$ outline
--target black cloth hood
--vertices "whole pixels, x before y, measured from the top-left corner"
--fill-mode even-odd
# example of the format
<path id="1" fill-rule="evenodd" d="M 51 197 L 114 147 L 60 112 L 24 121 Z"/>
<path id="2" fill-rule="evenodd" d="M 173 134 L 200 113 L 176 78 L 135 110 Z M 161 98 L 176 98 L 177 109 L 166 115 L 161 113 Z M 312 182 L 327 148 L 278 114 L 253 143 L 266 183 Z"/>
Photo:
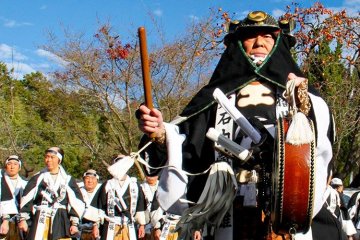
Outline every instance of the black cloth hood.
<path id="1" fill-rule="evenodd" d="M 215 88 L 219 88 L 227 95 L 245 86 L 249 83 L 257 79 L 262 79 L 285 89 L 288 74 L 291 72 L 298 76 L 304 76 L 296 63 L 293 59 L 290 52 L 290 43 L 289 37 L 280 33 L 277 38 L 274 47 L 262 65 L 258 67 L 253 64 L 244 51 L 237 33 L 235 33 L 226 35 L 226 43 L 227 47 L 222 55 L 218 64 L 208 84 L 201 89 L 193 98 L 180 115 L 189 117 L 211 106 L 215 102 L 212 95 Z"/>

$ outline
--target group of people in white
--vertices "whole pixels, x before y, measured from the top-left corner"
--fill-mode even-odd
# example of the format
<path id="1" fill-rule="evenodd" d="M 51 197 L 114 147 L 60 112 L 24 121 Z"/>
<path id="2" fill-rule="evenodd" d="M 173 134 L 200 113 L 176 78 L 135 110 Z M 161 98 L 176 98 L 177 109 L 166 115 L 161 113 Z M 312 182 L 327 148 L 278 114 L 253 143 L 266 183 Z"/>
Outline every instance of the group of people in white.
<path id="1" fill-rule="evenodd" d="M 166 215 L 153 200 L 158 183 L 158 176 L 148 176 L 140 185 L 136 178 L 128 176 L 127 172 L 134 162 L 131 158 L 119 155 L 113 159 L 113 164 L 108 167 L 109 172 L 113 175 L 113 178 L 102 181 L 96 170 L 90 169 L 83 173 L 83 182 L 77 182 L 73 177 L 66 173 L 61 164 L 64 158 L 64 151 L 58 147 L 51 147 L 45 151 L 44 159 L 46 167 L 27 180 L 19 175 L 21 169 L 22 161 L 18 155 L 11 155 L 4 161 L 4 167 L 1 171 L 1 195 L 0 212 L 1 216 L 0 239 L 33 239 L 37 240 L 50 239 L 87 239 L 91 240 L 96 239 L 128 240 L 141 239 L 166 239 L 169 232 L 165 233 L 161 231 Z"/>
<path id="2" fill-rule="evenodd" d="M 339 178 L 333 177 L 335 178 L 331 178 L 326 191 L 324 195 L 326 205 L 328 210 L 334 215 L 334 217 L 340 221 L 342 229 L 346 234 L 349 240 L 359 239 L 358 231 L 360 231 L 358 217 L 359 219 L 359 198 L 355 199 L 354 204 L 348 204 L 345 201 L 343 192 L 344 188 L 342 180 Z"/>
<path id="3" fill-rule="evenodd" d="M 159 181 L 157 176 L 146 176 L 145 181 L 139 184 L 135 178 L 130 176 L 126 173 L 132 165 L 132 158 L 121 155 L 116 156 L 113 160 L 113 164 L 108 168 L 113 178 L 100 183 L 100 177 L 96 170 L 90 169 L 83 174 L 83 181 L 78 183 L 69 175 L 65 171 L 61 165 L 64 155 L 62 148 L 53 147 L 46 150 L 44 159 L 46 167 L 27 181 L 19 175 L 23 163 L 17 154 L 9 156 L 4 162 L 4 168 L 1 172 L 1 201 L 0 208 L 1 218 L 0 235 L 1 239 L 131 239 L 168 239 L 172 235 L 173 239 L 178 238 L 175 228 L 179 216 L 168 216 L 160 208 L 155 196 Z M 343 181 L 338 178 L 331 178 L 325 195 L 327 208 L 340 222 L 349 239 L 357 239 L 357 230 L 359 223 L 359 202 L 360 194 L 354 194 L 352 202 L 347 208 L 343 198 Z"/>

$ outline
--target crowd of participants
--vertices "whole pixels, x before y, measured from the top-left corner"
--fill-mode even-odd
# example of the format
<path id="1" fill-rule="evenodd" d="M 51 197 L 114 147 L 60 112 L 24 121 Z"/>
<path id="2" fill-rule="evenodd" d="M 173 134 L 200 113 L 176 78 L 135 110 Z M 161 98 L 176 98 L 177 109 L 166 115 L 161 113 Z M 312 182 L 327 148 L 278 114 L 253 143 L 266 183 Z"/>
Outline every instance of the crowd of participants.
<path id="1" fill-rule="evenodd" d="M 166 239 L 175 234 L 174 228 L 176 224 L 176 219 L 170 219 L 161 209 L 154 198 L 158 183 L 158 176 L 149 176 L 140 184 L 135 177 L 131 177 L 126 173 L 132 165 L 130 158 L 120 155 L 114 157 L 108 169 L 112 175 L 111 179 L 101 179 L 97 171 L 92 168 L 83 173 L 83 181 L 78 182 L 64 170 L 61 164 L 64 158 L 64 151 L 58 147 L 51 147 L 45 151 L 44 160 L 45 168 L 27 180 L 19 175 L 21 169 L 22 161 L 18 155 L 11 155 L 4 162 L 4 167 L 1 171 L 1 197 L 0 210 L 1 216 L 0 239 L 30 239 L 34 240 L 53 239 L 85 239 L 89 240 L 98 239 L 130 240 L 141 239 Z"/>
<path id="2" fill-rule="evenodd" d="M 19 175 L 23 161 L 16 155 L 9 156 L 4 162 L 4 168 L 1 172 L 1 197 L 0 210 L 1 216 L 0 239 L 16 240 L 21 239 L 77 239 L 88 240 L 101 239 L 128 240 L 141 239 L 146 240 L 169 239 L 177 239 L 176 224 L 180 216 L 167 214 L 160 208 L 155 196 L 159 181 L 157 176 L 147 176 L 143 183 L 138 183 L 137 179 L 129 176 L 127 172 L 132 165 L 129 157 L 118 155 L 112 159 L 112 165 L 108 168 L 113 178 L 106 180 L 101 180 L 96 170 L 90 169 L 83 173 L 83 180 L 77 183 L 74 178 L 67 174 L 61 164 L 64 157 L 64 151 L 58 147 L 51 147 L 45 151 L 44 159 L 45 168 L 36 174 L 27 181 Z M 342 179 L 337 178 L 330 178 L 327 190 L 325 195 L 327 208 L 340 222 L 349 239 L 357 239 L 359 223 L 359 206 L 360 194 L 355 193 L 347 205 L 344 200 Z"/>
<path id="3" fill-rule="evenodd" d="M 345 196 L 343 192 L 344 188 L 343 183 L 341 179 L 336 177 L 332 178 L 331 174 L 329 180 L 324 196 L 326 209 L 330 211 L 333 216 L 340 222 L 342 229 L 345 233 L 347 237 L 347 239 L 352 240 L 358 240 L 359 236 L 358 231 L 360 231 L 358 220 L 358 212 L 356 215 L 354 211 L 354 204 L 348 204 L 345 200 Z M 355 207 L 359 209 L 359 203 L 357 203 Z M 357 231 L 356 227 L 359 228 Z M 360 209 L 356 210 L 359 211 Z"/>

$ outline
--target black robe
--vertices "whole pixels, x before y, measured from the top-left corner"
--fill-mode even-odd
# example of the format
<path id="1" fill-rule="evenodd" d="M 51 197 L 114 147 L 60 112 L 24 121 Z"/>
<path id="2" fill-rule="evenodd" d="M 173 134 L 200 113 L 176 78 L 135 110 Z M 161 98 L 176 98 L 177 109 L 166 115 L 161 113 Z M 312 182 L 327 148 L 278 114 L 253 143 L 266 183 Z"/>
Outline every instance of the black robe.
<path id="1" fill-rule="evenodd" d="M 351 196 L 348 202 L 347 207 L 348 210 L 351 215 L 350 217 L 354 224 L 356 226 L 359 221 L 359 214 L 360 210 L 359 199 L 359 195 L 360 191 L 357 191 Z"/>
<path id="2" fill-rule="evenodd" d="M 129 219 L 133 219 L 136 213 L 141 212 L 145 214 L 145 209 L 146 211 L 145 199 L 144 195 L 140 188 L 140 186 L 136 181 L 136 186 L 138 194 L 138 198 L 136 202 L 136 209 L 134 209 L 134 214 L 132 217 L 130 211 L 131 201 L 130 184 L 127 189 L 122 197 L 125 203 L 128 208 L 127 210 L 120 211 L 115 205 L 114 210 L 114 216 L 119 217 L 124 216 Z M 109 217 L 108 208 L 108 196 L 109 188 L 111 188 L 109 184 L 109 180 L 105 181 L 99 190 L 99 197 L 97 200 L 97 208 L 101 210 Z M 109 222 L 105 219 L 103 224 L 100 227 L 100 233 L 101 239 L 105 240 L 107 237 Z M 141 221 L 140 224 L 145 226 L 145 215 L 142 223 Z M 115 193 L 118 198 L 119 196 Z"/>
<path id="3" fill-rule="evenodd" d="M 71 237 L 70 230 L 71 223 L 69 218 L 72 217 L 79 219 L 82 215 L 85 208 L 85 204 L 83 201 L 82 195 L 78 186 L 74 178 L 68 175 L 69 179 L 66 187 L 67 191 L 65 196 L 63 200 L 58 203 L 66 207 L 64 208 L 66 209 L 60 208 L 56 211 L 53 222 L 51 232 L 50 239 L 56 240 L 55 239 Z M 43 198 L 41 192 L 46 190 L 48 186 L 44 180 L 38 181 L 42 174 L 43 174 L 47 171 L 43 169 L 43 171 L 33 176 L 29 181 L 24 191 L 23 196 L 21 200 L 21 205 L 20 214 L 23 216 L 27 215 L 31 217 L 27 221 L 29 228 L 26 239 L 35 239 L 36 230 L 40 211 L 35 211 L 35 214 L 33 214 L 33 207 L 41 205 Z M 77 206 L 70 206 L 69 191 L 76 198 Z M 60 186 L 57 193 L 60 195 Z M 31 191 L 36 188 L 36 191 Z M 48 205 L 51 207 L 51 204 Z"/>
<path id="4" fill-rule="evenodd" d="M 14 212 L 15 208 L 19 212 L 20 206 L 20 200 L 23 193 L 23 191 L 27 183 L 27 181 L 20 176 L 18 176 L 18 182 L 16 187 L 19 188 L 18 190 L 14 189 L 17 192 L 12 192 L 11 188 L 6 180 L 5 174 L 7 173 L 3 172 L 0 180 L 1 184 L 1 213 L 2 217 L 0 221 L 2 224 L 2 220 L 4 216 L 9 216 L 7 217 L 13 218 L 18 212 Z M 14 205 L 15 203 L 15 206 L 9 206 L 8 204 Z M 18 219 L 12 219 L 15 221 Z"/>
<path id="5" fill-rule="evenodd" d="M 227 35 L 227 47 L 220 60 L 208 84 L 199 91 L 193 98 L 180 115 L 180 116 L 188 118 L 179 124 L 180 133 L 185 135 L 186 138 L 182 146 L 183 160 L 182 166 L 183 170 L 193 173 L 198 173 L 208 169 L 210 165 L 214 163 L 215 159 L 214 154 L 213 142 L 206 137 L 206 133 L 210 127 L 214 127 L 216 114 L 216 105 L 212 95 L 215 88 L 219 88 L 226 95 L 237 92 L 250 83 L 254 81 L 264 82 L 272 87 L 273 91 L 285 90 L 288 73 L 293 73 L 298 76 L 303 77 L 304 75 L 292 57 L 290 51 L 290 45 L 288 36 L 279 34 L 274 47 L 263 64 L 259 68 L 247 57 L 239 39 L 238 33 Z M 157 167 L 166 164 L 167 159 L 166 148 L 152 143 L 146 150 L 150 166 Z M 186 196 L 188 200 L 196 202 L 201 193 L 207 178 L 206 174 L 198 176 L 190 176 Z M 321 133 L 321 138 L 325 138 L 325 142 L 333 142 L 333 127 L 329 109 L 324 114 L 329 123 L 326 127 L 325 134 Z M 315 116 L 315 109 L 311 108 L 309 116 L 316 125 L 318 120 Z M 313 88 L 309 87 L 309 91 L 315 96 L 319 98 L 319 94 Z M 147 136 L 144 136 L 140 144 L 140 147 L 149 140 Z M 147 174 L 152 175 L 158 174 L 158 170 L 152 170 Z M 277 119 L 267 119 L 267 123 L 275 123 Z M 325 189 L 326 179 L 325 175 L 323 184 Z M 270 155 L 274 149 L 268 149 Z M 250 119 L 251 115 L 244 116 Z M 314 129 L 317 135 L 318 129 Z M 327 145 L 327 151 L 331 151 Z M 275 112 L 275 105 L 272 111 Z"/>

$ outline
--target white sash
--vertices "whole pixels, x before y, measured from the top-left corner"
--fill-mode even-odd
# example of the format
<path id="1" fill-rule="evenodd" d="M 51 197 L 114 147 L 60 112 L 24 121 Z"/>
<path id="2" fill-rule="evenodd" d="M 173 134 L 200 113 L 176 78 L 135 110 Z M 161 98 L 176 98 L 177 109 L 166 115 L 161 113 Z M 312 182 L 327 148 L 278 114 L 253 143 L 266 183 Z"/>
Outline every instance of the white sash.
<path id="1" fill-rule="evenodd" d="M 133 223 L 129 223 L 131 224 L 128 224 L 128 228 L 129 236 L 130 240 L 137 240 L 136 231 Z"/>
<path id="2" fill-rule="evenodd" d="M 175 227 L 179 220 L 181 216 L 167 213 L 164 219 L 165 221 L 160 237 L 160 240 L 166 240 L 170 232 L 171 227 Z"/>
<path id="3" fill-rule="evenodd" d="M 44 207 L 39 210 L 40 211 L 39 216 L 36 227 L 35 239 L 33 240 L 40 240 L 44 239 L 44 231 L 46 223 L 46 217 L 50 217 L 52 212 L 50 208 L 46 208 Z"/>
<path id="4" fill-rule="evenodd" d="M 233 124 L 234 122 L 229 114 L 219 105 L 218 106 L 216 116 L 215 129 L 222 133 L 226 137 L 232 140 L 234 131 L 233 128 Z M 215 232 L 215 239 L 222 239 L 233 240 L 233 208 L 232 206 L 226 214 L 223 220 L 221 225 L 219 227 Z M 224 159 L 225 157 L 217 151 L 215 151 L 215 161 L 219 161 L 220 159 Z M 236 98 L 236 94 L 230 94 L 229 100 L 231 104 L 235 105 Z M 231 161 L 229 158 L 229 163 L 231 166 Z"/>
<path id="5" fill-rule="evenodd" d="M 135 222 L 134 221 L 134 218 L 136 211 L 138 196 L 139 192 L 138 194 L 139 188 L 138 190 L 137 183 L 135 181 L 131 181 L 130 184 L 130 193 L 131 197 L 130 201 L 131 206 L 130 207 L 131 218 L 131 223 Z"/>
<path id="6" fill-rule="evenodd" d="M 115 207 L 114 209 L 115 201 L 115 191 L 114 193 L 113 189 L 109 189 L 109 190 L 107 193 L 107 211 L 108 215 L 110 218 L 114 218 L 115 214 Z M 115 222 L 111 221 L 109 221 L 107 231 L 107 235 L 106 239 L 108 240 L 112 240 L 114 239 L 115 231 Z M 108 180 L 111 185 L 110 181 L 112 180 Z"/>

